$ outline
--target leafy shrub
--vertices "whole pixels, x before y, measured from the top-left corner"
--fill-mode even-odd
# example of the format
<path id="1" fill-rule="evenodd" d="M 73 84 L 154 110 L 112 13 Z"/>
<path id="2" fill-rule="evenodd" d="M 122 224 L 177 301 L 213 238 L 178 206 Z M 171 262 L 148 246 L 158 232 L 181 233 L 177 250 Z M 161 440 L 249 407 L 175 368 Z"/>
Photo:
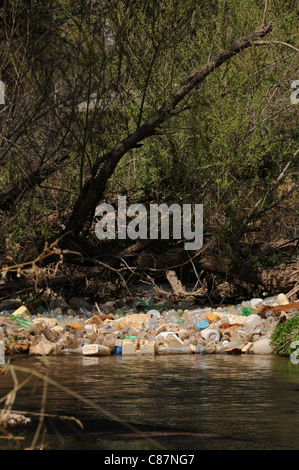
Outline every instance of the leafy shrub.
<path id="1" fill-rule="evenodd" d="M 276 354 L 283 356 L 290 356 L 291 352 L 290 346 L 292 342 L 299 339 L 299 311 L 293 318 L 289 319 L 282 323 L 277 325 L 274 330 L 272 334 L 270 339 L 270 343 L 273 347 Z"/>

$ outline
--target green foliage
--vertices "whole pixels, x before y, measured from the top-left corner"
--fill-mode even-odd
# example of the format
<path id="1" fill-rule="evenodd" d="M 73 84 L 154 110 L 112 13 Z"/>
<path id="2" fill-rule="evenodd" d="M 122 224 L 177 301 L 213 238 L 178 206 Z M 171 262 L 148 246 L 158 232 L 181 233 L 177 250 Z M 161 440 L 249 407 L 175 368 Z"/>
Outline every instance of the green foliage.
<path id="1" fill-rule="evenodd" d="M 271 336 L 270 340 L 270 344 L 273 346 L 275 354 L 283 356 L 289 356 L 291 352 L 290 346 L 292 342 L 299 339 L 299 311 L 293 318 L 289 319 L 284 322 L 277 325 L 274 330 Z"/>
<path id="2" fill-rule="evenodd" d="M 3 115 L 2 133 L 8 139 L 1 141 L 4 156 L 9 155 L 0 177 L 1 188 L 57 157 L 67 153 L 70 157 L 59 173 L 25 197 L 20 196 L 11 225 L 0 233 L 10 233 L 14 243 L 20 243 L 35 233 L 38 239 L 54 234 L 55 226 L 43 225 L 39 222 L 54 213 L 67 217 L 96 161 L 158 110 L 164 101 L 190 73 L 201 68 L 211 58 L 222 52 L 233 40 L 258 28 L 263 18 L 264 2 L 259 0 L 187 0 L 93 1 L 65 0 L 40 2 L 19 0 L 8 18 L 3 18 L 6 39 L 3 43 L 2 77 L 7 85 L 8 108 Z M 279 45 L 254 47 L 235 57 L 209 76 L 205 82 L 186 99 L 178 113 L 162 126 L 161 133 L 146 140 L 140 148 L 131 150 L 120 162 L 110 180 L 107 195 L 127 194 L 130 202 L 203 203 L 205 223 L 213 228 L 219 246 L 229 266 L 237 263 L 244 246 L 243 222 L 255 206 L 257 212 L 274 203 L 280 196 L 281 185 L 271 188 L 289 160 L 288 179 L 279 182 L 292 186 L 299 163 L 291 158 L 298 144 L 297 106 L 290 106 L 290 83 L 297 78 L 296 51 Z M 297 13 L 295 3 L 269 2 L 267 20 L 274 20 L 274 29 L 270 39 L 296 43 Z M 279 239 L 286 224 L 281 224 L 274 234 Z M 295 224 L 291 225 L 290 238 L 296 233 Z M 86 102 L 84 110 L 78 113 L 78 106 Z"/>

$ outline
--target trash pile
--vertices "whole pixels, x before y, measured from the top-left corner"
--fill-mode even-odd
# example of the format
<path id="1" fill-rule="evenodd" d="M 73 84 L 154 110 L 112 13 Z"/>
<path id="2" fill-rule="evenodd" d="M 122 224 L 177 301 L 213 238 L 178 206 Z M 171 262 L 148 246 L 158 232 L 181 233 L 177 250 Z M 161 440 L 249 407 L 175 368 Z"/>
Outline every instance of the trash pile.
<path id="1" fill-rule="evenodd" d="M 179 305 L 153 304 L 153 295 L 145 301 L 127 301 L 122 299 L 99 305 L 85 298 L 73 297 L 67 302 L 61 297 L 54 298 L 49 304 L 47 309 L 40 307 L 33 312 L 19 301 L 13 300 L 0 302 L 0 363 L 4 364 L 6 356 L 17 354 L 42 355 L 62 355 L 77 354 L 90 356 L 123 355 L 208 354 L 218 353 L 233 354 L 274 354 L 270 342 L 270 337 L 277 324 L 299 313 L 299 301 L 292 302 L 283 294 L 264 299 L 252 299 L 236 305 L 188 308 L 183 303 Z"/>

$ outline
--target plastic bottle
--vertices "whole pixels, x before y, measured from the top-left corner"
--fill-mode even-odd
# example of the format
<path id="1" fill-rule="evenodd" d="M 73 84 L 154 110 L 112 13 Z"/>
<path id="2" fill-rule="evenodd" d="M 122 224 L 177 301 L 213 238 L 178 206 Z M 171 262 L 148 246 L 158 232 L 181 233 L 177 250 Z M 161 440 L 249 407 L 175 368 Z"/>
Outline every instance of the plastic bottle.
<path id="1" fill-rule="evenodd" d="M 263 299 L 261 298 L 252 298 L 250 302 L 252 307 L 254 307 L 263 302 Z"/>
<path id="2" fill-rule="evenodd" d="M 208 343 L 207 343 L 205 347 L 207 353 L 210 354 L 216 352 L 216 345 L 213 341 Z"/>
<path id="3" fill-rule="evenodd" d="M 94 342 L 97 338 L 98 335 L 97 334 L 96 329 L 94 324 L 87 324 L 86 323 L 85 328 L 86 335 L 91 342 Z"/>
<path id="4" fill-rule="evenodd" d="M 196 346 L 197 344 L 197 335 L 195 334 L 193 334 L 189 337 L 188 344 L 192 344 Z"/>
<path id="5" fill-rule="evenodd" d="M 163 313 L 163 318 L 166 324 L 167 323 L 177 323 L 180 318 L 176 311 L 175 310 L 171 310 Z"/>
<path id="6" fill-rule="evenodd" d="M 157 317 L 153 316 L 150 318 L 149 325 L 149 331 L 154 332 L 158 329 L 158 321 Z"/>
<path id="7" fill-rule="evenodd" d="M 222 328 L 227 329 L 225 328 L 229 328 L 230 324 L 230 322 L 228 316 L 222 316 L 220 321 L 221 323 Z"/>
<path id="8" fill-rule="evenodd" d="M 251 315 L 254 310 L 254 308 L 250 307 L 242 307 L 240 314 L 242 316 L 246 316 L 246 317 Z"/>
<path id="9" fill-rule="evenodd" d="M 83 348 L 84 347 L 80 346 L 76 348 L 64 348 L 61 350 L 61 354 L 66 355 L 82 355 L 83 351 Z"/>
<path id="10" fill-rule="evenodd" d="M 0 341 L 0 364 L 5 364 L 5 353 L 4 342 L 2 341 Z"/>
<path id="11" fill-rule="evenodd" d="M 55 342 L 57 341 L 57 337 L 55 333 L 49 328 L 45 327 L 41 328 L 41 333 L 43 333 L 47 340 L 51 342 Z"/>
<path id="12" fill-rule="evenodd" d="M 160 318 L 161 316 L 160 312 L 159 311 L 155 309 L 152 309 L 148 311 L 147 314 L 150 317 Z"/>
<path id="13" fill-rule="evenodd" d="M 204 345 L 203 345 L 199 343 L 200 344 L 197 344 L 196 348 L 196 352 L 199 354 L 206 354 L 207 352 L 207 351 Z"/>
<path id="14" fill-rule="evenodd" d="M 192 353 L 192 351 L 190 347 L 185 345 L 179 346 L 175 346 L 159 345 L 157 349 L 157 353 L 162 355 L 165 354 L 188 354 Z"/>
<path id="15" fill-rule="evenodd" d="M 261 325 L 262 321 L 262 319 L 259 315 L 255 314 L 251 314 L 251 315 L 247 317 L 244 323 L 244 327 L 252 331 L 253 330 L 259 325 Z"/>
<path id="16" fill-rule="evenodd" d="M 115 335 L 111 334 L 107 333 L 109 334 L 104 335 L 102 344 L 105 346 L 106 346 L 111 349 L 115 346 Z"/>
<path id="17" fill-rule="evenodd" d="M 19 325 L 23 327 L 27 327 L 30 326 L 31 322 L 28 320 L 24 318 L 17 316 L 16 317 L 13 313 L 9 318 L 13 321 L 17 323 Z"/>

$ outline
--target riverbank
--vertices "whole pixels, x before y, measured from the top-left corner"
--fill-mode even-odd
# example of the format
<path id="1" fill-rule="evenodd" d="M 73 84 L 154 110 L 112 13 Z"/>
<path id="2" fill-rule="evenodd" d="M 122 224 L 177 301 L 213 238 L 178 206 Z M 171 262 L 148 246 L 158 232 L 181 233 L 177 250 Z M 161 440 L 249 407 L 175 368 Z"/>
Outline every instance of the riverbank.
<path id="1" fill-rule="evenodd" d="M 132 355 L 179 354 L 273 354 L 273 348 L 271 344 L 271 336 L 276 326 L 299 313 L 299 301 L 287 298 L 283 293 L 264 299 L 253 299 L 234 305 L 195 307 L 183 302 L 176 304 L 168 301 L 155 303 L 154 295 L 144 299 L 121 299 L 100 304 L 87 298 L 73 297 L 67 301 L 61 297 L 55 297 L 48 303 L 46 308 L 40 305 L 31 310 L 16 299 L 0 303 L 0 340 L 4 349 L 4 359 L 15 354 L 44 355 L 68 355 L 72 354 L 91 355 L 108 355 L 113 354 Z"/>
<path id="2" fill-rule="evenodd" d="M 252 299 L 236 305 L 228 305 L 197 307 L 182 303 L 176 305 L 168 302 L 153 303 L 156 299 L 152 296 L 142 299 L 137 297 L 134 301 L 123 299 L 99 304 L 87 298 L 73 297 L 67 301 L 61 297 L 53 298 L 44 309 L 40 304 L 31 310 L 13 299 L 0 304 L 0 343 L 3 347 L 2 363 L 0 374 L 9 374 L 10 367 L 20 358 L 27 369 L 32 362 L 46 356 L 52 361 L 59 360 L 59 374 L 61 374 L 61 361 L 65 364 L 64 368 L 66 376 L 81 365 L 73 361 L 80 361 L 87 356 L 106 356 L 101 359 L 101 381 L 106 368 L 119 368 L 117 357 L 122 358 L 120 362 L 129 361 L 135 362 L 160 360 L 165 368 L 165 361 L 181 360 L 202 361 L 219 357 L 237 356 L 246 360 L 271 360 L 275 352 L 271 342 L 271 336 L 276 326 L 299 315 L 299 302 L 295 299 L 289 299 L 283 294 L 263 299 Z M 9 432 L 29 426 L 32 420 L 22 414 L 16 413 L 5 407 L 1 415 L 1 426 Z M 237 362 L 237 358 L 230 359 Z"/>

